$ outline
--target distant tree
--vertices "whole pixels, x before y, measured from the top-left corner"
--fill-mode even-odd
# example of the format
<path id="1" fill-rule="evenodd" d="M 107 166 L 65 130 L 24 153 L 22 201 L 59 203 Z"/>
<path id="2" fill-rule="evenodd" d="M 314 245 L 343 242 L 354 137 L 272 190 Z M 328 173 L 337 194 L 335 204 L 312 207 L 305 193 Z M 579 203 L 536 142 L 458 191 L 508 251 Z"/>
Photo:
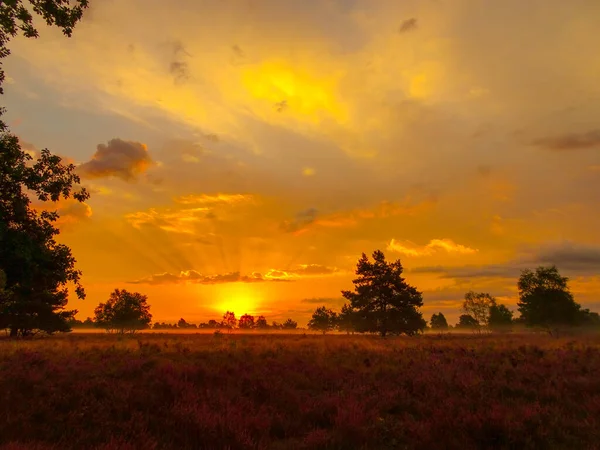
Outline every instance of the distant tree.
<path id="1" fill-rule="evenodd" d="M 337 319 L 337 329 L 343 332 L 350 333 L 355 331 L 355 321 L 356 313 L 349 304 L 344 304 L 341 309 L 341 311 Z"/>
<path id="2" fill-rule="evenodd" d="M 92 318 L 91 317 L 87 317 L 83 322 L 82 325 L 85 327 L 90 328 L 95 326 L 95 324 Z"/>
<path id="3" fill-rule="evenodd" d="M 288 318 L 282 325 L 282 329 L 288 330 L 292 330 L 297 329 L 298 323 L 290 318 Z"/>
<path id="4" fill-rule="evenodd" d="M 231 330 L 235 328 L 237 324 L 237 320 L 234 313 L 233 312 L 227 311 L 223 316 L 222 326 Z"/>
<path id="5" fill-rule="evenodd" d="M 243 314 L 240 318 L 238 322 L 238 327 L 241 329 L 253 329 L 255 326 L 255 321 L 254 316 L 247 314 Z"/>
<path id="6" fill-rule="evenodd" d="M 462 310 L 467 314 L 474 318 L 477 323 L 477 328 L 479 331 L 483 327 L 487 326 L 490 314 L 490 309 L 495 303 L 494 297 L 487 293 L 479 293 L 472 291 L 470 291 L 465 294 Z"/>
<path id="7" fill-rule="evenodd" d="M 442 312 L 436 314 L 434 313 L 431 318 L 430 322 L 431 326 L 432 331 L 443 331 L 448 329 L 448 324 L 446 319 Z"/>
<path id="8" fill-rule="evenodd" d="M 457 329 L 468 330 L 474 330 L 479 329 L 479 324 L 476 319 L 471 316 L 467 314 L 464 314 L 459 317 L 459 321 L 457 324 L 455 328 Z"/>
<path id="9" fill-rule="evenodd" d="M 262 330 L 270 328 L 269 327 L 266 318 L 262 315 L 258 317 L 256 321 L 255 326 L 258 329 L 262 329 Z"/>
<path id="10" fill-rule="evenodd" d="M 592 312 L 588 309 L 581 309 L 580 312 L 580 316 L 579 320 L 581 324 L 586 327 L 591 327 L 596 328 L 600 327 L 600 316 L 597 312 Z"/>
<path id="11" fill-rule="evenodd" d="M 353 282 L 355 286 L 355 291 L 342 291 L 342 295 L 350 301 L 351 308 L 356 312 L 356 330 L 362 332 L 376 332 L 385 337 L 388 333 L 413 335 L 422 331 L 426 324 L 419 309 L 423 304 L 422 295 L 416 288 L 408 284 L 402 276 L 403 269 L 400 260 L 388 263 L 385 259 L 384 253 L 378 250 L 373 253 L 374 262 L 370 262 L 367 256 L 363 253 L 357 264 L 356 273 L 357 277 Z"/>
<path id="12" fill-rule="evenodd" d="M 493 331 L 509 331 L 512 329 L 513 321 L 513 312 L 506 307 L 505 305 L 501 304 L 494 303 L 490 308 L 488 323 L 489 328 Z"/>
<path id="13" fill-rule="evenodd" d="M 195 324 L 189 323 L 185 320 L 186 319 L 180 318 L 177 324 L 177 328 L 184 329 L 193 329 L 198 327 Z"/>
<path id="14" fill-rule="evenodd" d="M 95 310 L 95 322 L 97 326 L 105 329 L 110 332 L 125 333 L 134 333 L 138 330 L 148 328 L 152 318 L 146 296 L 136 292 L 130 292 L 123 290 L 116 289 L 111 294 L 107 302 L 99 304 Z"/>
<path id="15" fill-rule="evenodd" d="M 308 328 L 311 330 L 320 331 L 324 334 L 329 331 L 333 330 L 335 328 L 337 321 L 337 314 L 333 310 L 329 309 L 323 306 L 317 308 L 313 314 L 311 319 L 308 323 Z"/>
<path id="16" fill-rule="evenodd" d="M 523 271 L 518 281 L 518 289 L 519 297 L 518 308 L 524 321 L 527 326 L 542 328 L 552 335 L 558 336 L 560 330 L 564 328 L 577 325 L 581 318 L 580 305 L 575 302 L 568 286 L 568 278 L 560 275 L 555 265 L 548 267 L 538 267 L 534 272 L 528 269 Z"/>
<path id="17" fill-rule="evenodd" d="M 283 325 L 275 321 L 273 321 L 271 325 L 271 328 L 274 330 L 281 330 Z"/>

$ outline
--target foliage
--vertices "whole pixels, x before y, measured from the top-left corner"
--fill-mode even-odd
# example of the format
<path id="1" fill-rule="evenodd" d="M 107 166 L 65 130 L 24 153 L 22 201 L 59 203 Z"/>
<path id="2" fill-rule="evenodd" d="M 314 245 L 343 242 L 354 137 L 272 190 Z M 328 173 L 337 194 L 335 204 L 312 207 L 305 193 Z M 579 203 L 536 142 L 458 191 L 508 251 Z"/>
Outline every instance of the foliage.
<path id="1" fill-rule="evenodd" d="M 240 318 L 238 322 L 238 327 L 241 329 L 252 329 L 255 327 L 255 323 L 254 316 L 247 314 L 243 314 Z"/>
<path id="2" fill-rule="evenodd" d="M 193 329 L 197 328 L 195 324 L 189 323 L 184 319 L 182 318 L 181 317 L 177 323 L 177 328 L 182 329 Z"/>
<path id="3" fill-rule="evenodd" d="M 75 5 L 71 7 L 69 0 L 29 0 L 30 6 L 24 5 L 22 0 L 5 0 L 0 3 L 0 60 L 9 55 L 10 51 L 7 46 L 10 39 L 19 33 L 28 38 L 35 38 L 39 35 L 37 30 L 33 25 L 33 17 L 30 11 L 41 16 L 49 27 L 54 25 L 60 28 L 66 36 L 70 37 L 75 25 L 82 17 L 84 9 L 88 7 L 88 0 L 74 0 Z M 0 94 L 3 94 L 2 85 L 5 79 L 5 75 L 0 65 Z"/>
<path id="4" fill-rule="evenodd" d="M 13 450 L 136 449 L 432 449 L 597 449 L 600 424 L 600 339 L 594 335 L 559 341 L 542 335 L 482 336 L 449 335 L 443 340 L 428 335 L 416 340 L 398 339 L 376 340 L 363 336 L 300 336 L 292 334 L 244 336 L 206 334 L 202 335 L 141 334 L 135 339 L 120 339 L 112 335 L 75 335 L 14 343 L 0 352 L 0 389 L 9 406 L 0 417 L 0 447 Z"/>
<path id="5" fill-rule="evenodd" d="M 132 293 L 125 290 L 116 289 L 111 294 L 107 302 L 99 304 L 95 310 L 95 322 L 97 326 L 105 329 L 110 332 L 114 331 L 121 334 L 126 333 L 133 333 L 138 330 L 144 329 L 148 327 L 151 321 L 150 307 L 147 303 L 147 296 L 141 294 L 136 292 Z"/>
<path id="6" fill-rule="evenodd" d="M 308 323 L 308 328 L 311 330 L 320 331 L 324 334 L 329 331 L 333 330 L 335 328 L 337 321 L 337 314 L 333 310 L 329 309 L 324 306 L 321 306 L 316 309 Z"/>
<path id="7" fill-rule="evenodd" d="M 495 303 L 490 307 L 489 314 L 488 324 L 489 328 L 493 331 L 510 331 L 512 327 L 513 323 L 513 312 L 506 307 L 504 304 L 499 304 Z"/>
<path id="8" fill-rule="evenodd" d="M 479 328 L 479 324 L 476 319 L 471 316 L 467 314 L 464 314 L 459 317 L 459 321 L 456 326 L 457 329 L 473 330 Z"/>
<path id="9" fill-rule="evenodd" d="M 592 312 L 588 309 L 581 309 L 579 316 L 579 322 L 582 327 L 587 328 L 594 330 L 600 330 L 600 316 L 597 312 Z"/>
<path id="10" fill-rule="evenodd" d="M 237 323 L 237 320 L 234 312 L 227 311 L 223 316 L 222 324 L 224 328 L 232 329 L 236 327 Z"/>
<path id="11" fill-rule="evenodd" d="M 561 329 L 577 325 L 581 320 L 580 305 L 575 302 L 568 286 L 568 278 L 560 275 L 556 266 L 545 267 L 541 266 L 534 271 L 528 270 L 523 271 L 518 281 L 518 289 L 519 297 L 518 308 L 527 326 L 541 328 L 552 334 L 557 335 Z"/>
<path id="12" fill-rule="evenodd" d="M 447 330 L 448 328 L 448 324 L 446 319 L 442 312 L 438 313 L 434 313 L 432 316 L 430 321 L 431 329 L 435 331 L 440 331 Z"/>
<path id="13" fill-rule="evenodd" d="M 63 164 L 61 158 L 44 149 L 36 161 L 21 148 L 17 137 L 4 133 L 0 137 L 0 268 L 6 275 L 5 290 L 0 301 L 0 328 L 10 328 L 12 336 L 27 336 L 39 331 L 50 333 L 69 330 L 68 322 L 76 312 L 64 310 L 68 299 L 68 284 L 74 285 L 76 294 L 79 298 L 84 298 L 85 294 L 80 282 L 81 271 L 75 269 L 75 260 L 68 246 L 58 243 L 54 238 L 60 233 L 55 224 L 59 217 L 58 212 L 45 210 L 39 213 L 32 207 L 29 195 L 34 196 L 41 203 L 58 201 L 72 198 L 82 203 L 90 196 L 85 189 L 75 190 L 80 181 L 73 164 Z"/>
<path id="14" fill-rule="evenodd" d="M 487 327 L 490 315 L 490 308 L 496 303 L 494 297 L 487 293 L 479 293 L 472 291 L 470 291 L 465 294 L 462 310 L 468 315 L 476 320 L 478 329 L 482 327 Z"/>
<path id="15" fill-rule="evenodd" d="M 355 331 L 356 325 L 356 313 L 349 304 L 345 303 L 342 307 L 339 316 L 338 314 L 337 327 L 339 331 L 340 331 L 349 333 Z"/>
<path id="16" fill-rule="evenodd" d="M 282 329 L 287 330 L 292 330 L 297 329 L 298 323 L 290 318 L 288 318 L 282 325 Z"/>
<path id="17" fill-rule="evenodd" d="M 355 291 L 342 291 L 342 295 L 350 301 L 350 306 L 356 313 L 355 329 L 360 332 L 376 332 L 385 337 L 388 333 L 413 335 L 423 330 L 426 324 L 419 309 L 423 304 L 422 295 L 416 288 L 406 283 L 405 279 L 401 275 L 403 270 L 400 260 L 388 263 L 385 259 L 384 253 L 378 250 L 373 253 L 373 262 L 363 253 L 357 264 L 356 273 L 357 277 L 353 282 L 355 286 Z"/>
<path id="18" fill-rule="evenodd" d="M 257 318 L 255 326 L 258 329 L 262 329 L 262 330 L 270 328 L 269 327 L 269 326 L 266 319 L 263 315 L 261 315 Z"/>

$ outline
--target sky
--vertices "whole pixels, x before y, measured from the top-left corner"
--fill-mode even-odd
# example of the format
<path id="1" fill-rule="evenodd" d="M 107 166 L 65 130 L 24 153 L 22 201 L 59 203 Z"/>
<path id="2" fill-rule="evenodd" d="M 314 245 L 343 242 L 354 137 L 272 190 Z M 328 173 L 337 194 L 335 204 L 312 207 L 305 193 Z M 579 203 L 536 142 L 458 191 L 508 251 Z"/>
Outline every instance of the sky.
<path id="1" fill-rule="evenodd" d="M 73 163 L 92 196 L 86 203 L 60 202 L 60 241 L 70 245 L 81 269 L 88 298 L 68 302 L 84 318 L 117 287 L 147 294 L 155 320 L 199 322 L 220 318 L 225 310 L 266 316 L 268 320 L 296 319 L 302 327 L 317 306 L 342 307 L 341 289 L 351 289 L 357 258 L 380 248 L 390 260 L 401 259 L 407 281 L 423 292 L 425 319 L 440 311 L 455 323 L 465 291 L 486 291 L 516 311 L 516 283 L 521 270 L 554 263 L 570 280 L 576 302 L 600 311 L 600 94 L 600 3 L 596 0 L 402 0 L 242 0 L 165 2 L 157 0 L 94 0 L 70 39 L 38 22 L 40 39 L 13 39 L 11 56 L 5 60 L 7 121 L 30 153 L 46 147 Z"/>

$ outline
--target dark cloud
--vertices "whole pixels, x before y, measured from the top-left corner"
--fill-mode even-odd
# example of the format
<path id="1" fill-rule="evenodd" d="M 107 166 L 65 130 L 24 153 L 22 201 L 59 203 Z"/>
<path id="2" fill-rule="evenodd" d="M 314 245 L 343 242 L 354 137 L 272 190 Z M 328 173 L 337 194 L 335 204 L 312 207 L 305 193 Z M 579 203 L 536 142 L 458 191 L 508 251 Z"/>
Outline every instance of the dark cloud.
<path id="1" fill-rule="evenodd" d="M 185 59 L 191 56 L 185 49 L 181 42 L 176 41 L 172 43 L 172 59 L 169 65 L 169 73 L 173 76 L 175 84 L 179 85 L 185 83 L 191 78 L 189 69 L 189 65 Z"/>
<path id="2" fill-rule="evenodd" d="M 281 230 L 285 232 L 290 233 L 296 232 L 311 224 L 316 220 L 318 212 L 315 208 L 308 208 L 308 209 L 298 212 L 293 220 L 284 221 L 280 226 Z"/>
<path id="3" fill-rule="evenodd" d="M 135 178 L 140 174 L 147 170 L 153 163 L 145 145 L 141 143 L 133 141 L 126 141 L 116 138 L 109 141 L 107 145 L 103 144 L 99 144 L 91 160 L 79 166 L 79 170 L 82 175 L 91 178 L 115 176 L 124 180 L 129 181 Z"/>
<path id="4" fill-rule="evenodd" d="M 239 272 L 231 272 L 222 274 L 206 275 L 194 270 L 181 271 L 180 274 L 165 273 L 152 275 L 142 279 L 128 282 L 134 284 L 150 284 L 154 285 L 161 284 L 177 284 L 186 282 L 200 284 L 220 284 L 237 282 L 250 283 L 257 282 L 284 281 L 282 280 L 271 280 L 263 277 L 261 273 L 255 272 L 249 275 L 243 275 Z"/>
<path id="5" fill-rule="evenodd" d="M 549 150 L 558 151 L 564 151 L 584 149 L 596 147 L 600 147 L 600 128 L 583 133 L 572 133 L 534 140 L 532 144 L 539 147 Z"/>
<path id="6" fill-rule="evenodd" d="M 184 83 L 190 79 L 189 67 L 187 62 L 183 61 L 174 61 L 170 63 L 169 72 L 173 75 L 175 83 L 179 85 Z"/>
<path id="7" fill-rule="evenodd" d="M 527 255 L 502 264 L 494 264 L 477 266 L 473 265 L 458 267 L 428 266 L 412 268 L 409 273 L 425 273 L 440 274 L 442 278 L 462 279 L 477 278 L 518 278 L 523 270 L 544 266 L 556 265 L 560 271 L 572 276 L 587 276 L 600 275 L 600 245 L 581 244 L 568 241 L 545 244 Z"/>
<path id="8" fill-rule="evenodd" d="M 536 262 L 545 265 L 556 265 L 559 269 L 563 269 L 575 273 L 600 275 L 600 245 L 594 245 L 580 244 L 569 241 L 565 241 L 560 243 L 548 245 L 542 248 L 538 253 L 536 257 Z"/>
<path id="9" fill-rule="evenodd" d="M 288 272 L 286 273 L 302 276 L 329 275 L 335 273 L 339 271 L 339 269 L 335 267 L 331 267 L 317 264 L 309 264 L 305 265 L 301 265 L 294 269 L 286 271 Z"/>
<path id="10" fill-rule="evenodd" d="M 418 22 L 417 18 L 409 18 L 411 19 L 404 20 L 401 24 L 399 28 L 399 33 L 404 33 L 416 30 L 418 27 Z"/>

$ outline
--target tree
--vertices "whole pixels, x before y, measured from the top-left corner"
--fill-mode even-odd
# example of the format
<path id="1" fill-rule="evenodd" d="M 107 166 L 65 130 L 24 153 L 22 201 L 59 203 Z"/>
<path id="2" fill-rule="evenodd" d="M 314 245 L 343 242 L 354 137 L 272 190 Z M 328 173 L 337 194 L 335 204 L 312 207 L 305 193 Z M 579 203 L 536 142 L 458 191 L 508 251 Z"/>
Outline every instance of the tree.
<path id="1" fill-rule="evenodd" d="M 490 308 L 488 323 L 489 328 L 493 331 L 509 331 L 512 329 L 513 319 L 513 312 L 504 305 L 494 303 Z"/>
<path id="2" fill-rule="evenodd" d="M 229 311 L 228 311 L 223 315 L 223 319 L 222 324 L 224 328 L 232 329 L 236 327 L 237 323 L 237 320 L 234 313 Z"/>
<path id="3" fill-rule="evenodd" d="M 197 328 L 195 324 L 189 323 L 186 320 L 182 318 L 180 318 L 177 324 L 177 328 L 184 329 L 186 329 Z"/>
<path id="4" fill-rule="evenodd" d="M 267 322 L 265 317 L 261 315 L 257 319 L 255 324 L 255 328 L 265 330 L 263 329 L 268 329 L 269 326 Z"/>
<path id="5" fill-rule="evenodd" d="M 110 295 L 109 300 L 105 303 L 100 303 L 95 310 L 95 321 L 98 327 L 104 328 L 110 332 L 116 332 L 121 334 L 128 333 L 134 333 L 138 330 L 148 328 L 152 318 L 150 311 L 150 307 L 147 303 L 147 296 L 141 294 L 136 292 L 132 293 L 125 290 L 116 289 Z"/>
<path id="6" fill-rule="evenodd" d="M 288 330 L 292 330 L 297 329 L 297 328 L 298 323 L 290 318 L 288 318 L 282 325 L 282 329 Z"/>
<path id="7" fill-rule="evenodd" d="M 479 328 L 479 324 L 476 319 L 471 316 L 467 314 L 464 314 L 459 317 L 459 321 L 457 325 L 456 326 L 457 329 L 472 330 L 477 329 Z"/>
<path id="8" fill-rule="evenodd" d="M 76 4 L 71 7 L 69 0 L 29 0 L 31 8 L 24 6 L 22 0 L 0 1 L 0 59 L 7 57 L 11 53 L 7 46 L 10 39 L 19 33 L 28 38 L 36 38 L 39 34 L 32 24 L 33 18 L 30 9 L 35 13 L 41 16 L 49 26 L 55 25 L 60 28 L 66 36 L 70 37 L 75 25 L 82 17 L 84 9 L 88 7 L 88 0 L 76 0 L 71 2 Z M 0 94 L 3 94 L 2 85 L 5 75 L 0 64 Z"/>
<path id="9" fill-rule="evenodd" d="M 22 150 L 17 137 L 4 133 L 0 137 L 0 268 L 6 275 L 5 291 L 0 301 L 0 323 L 11 330 L 11 336 L 28 336 L 36 332 L 46 332 L 69 331 L 68 321 L 78 312 L 65 310 L 68 298 L 68 285 L 73 284 L 77 297 L 83 299 L 86 295 L 80 283 L 81 272 L 75 269 L 75 260 L 69 247 L 54 240 L 60 231 L 54 226 L 59 217 L 58 212 L 46 210 L 39 212 L 32 207 L 29 195 L 35 196 L 42 204 L 72 198 L 82 203 L 90 196 L 84 188 L 77 190 L 80 179 L 74 172 L 74 164 L 63 165 L 61 158 L 52 154 L 46 149 L 42 150 L 37 161 L 32 162 L 32 157 Z"/>
<path id="10" fill-rule="evenodd" d="M 247 314 L 243 314 L 240 318 L 238 322 L 238 327 L 241 329 L 253 329 L 255 325 L 255 323 L 254 316 Z"/>
<path id="11" fill-rule="evenodd" d="M 346 333 L 355 332 L 355 319 L 356 313 L 349 304 L 345 303 L 342 307 L 339 316 L 338 314 L 337 327 L 339 331 L 345 331 Z"/>
<path id="12" fill-rule="evenodd" d="M 477 329 L 479 330 L 483 327 L 487 326 L 490 314 L 490 307 L 495 304 L 495 300 L 489 293 L 477 293 L 473 291 L 470 291 L 465 294 L 462 310 L 476 320 L 477 324 Z"/>
<path id="13" fill-rule="evenodd" d="M 442 312 L 436 314 L 434 313 L 431 318 L 430 322 L 431 326 L 431 329 L 435 331 L 443 331 L 448 329 L 448 324 L 446 319 Z"/>
<path id="14" fill-rule="evenodd" d="M 534 271 L 527 269 L 522 272 L 517 284 L 519 296 L 518 308 L 526 325 L 530 327 L 539 327 L 545 330 L 551 335 L 558 335 L 561 328 L 577 325 L 581 318 L 580 305 L 576 303 L 569 289 L 567 277 L 562 277 L 555 266 L 546 267 L 540 266 Z"/>
<path id="15" fill-rule="evenodd" d="M 373 264 L 369 261 L 368 257 L 363 253 L 357 264 L 356 273 L 357 277 L 353 282 L 355 286 L 355 291 L 342 291 L 342 295 L 350 301 L 351 308 L 356 311 L 356 330 L 362 332 L 376 332 L 385 337 L 388 333 L 413 335 L 422 331 L 426 324 L 419 309 L 423 304 L 422 295 L 415 287 L 408 285 L 402 275 L 403 270 L 400 260 L 388 263 L 385 259 L 384 253 L 378 250 L 373 253 Z"/>
<path id="16" fill-rule="evenodd" d="M 275 321 L 273 321 L 271 325 L 271 328 L 274 330 L 281 330 L 283 325 Z"/>
<path id="17" fill-rule="evenodd" d="M 333 310 L 329 309 L 324 306 L 321 306 L 316 309 L 308 323 L 308 328 L 316 331 L 320 331 L 324 334 L 329 331 L 333 330 L 335 328 L 337 320 L 337 314 Z"/>
<path id="18" fill-rule="evenodd" d="M 597 312 L 592 312 L 588 309 L 581 309 L 579 316 L 579 321 L 582 326 L 587 329 L 594 330 L 600 330 L 600 316 Z"/>

